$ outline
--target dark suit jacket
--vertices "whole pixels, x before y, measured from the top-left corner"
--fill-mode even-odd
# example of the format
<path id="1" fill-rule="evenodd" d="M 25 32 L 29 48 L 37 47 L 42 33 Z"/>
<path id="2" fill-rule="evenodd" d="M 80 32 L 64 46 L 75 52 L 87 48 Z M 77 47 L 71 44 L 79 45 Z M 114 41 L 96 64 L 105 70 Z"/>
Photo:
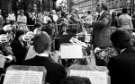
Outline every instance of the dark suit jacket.
<path id="1" fill-rule="evenodd" d="M 93 38 L 94 46 L 103 47 L 107 47 L 111 45 L 110 37 L 111 31 L 110 27 L 111 17 L 108 12 L 105 11 L 100 17 L 98 17 L 97 21 L 93 23 L 93 29 L 94 27 L 93 32 Z M 105 23 L 106 20 L 108 20 L 108 23 Z"/>
<path id="2" fill-rule="evenodd" d="M 64 68 L 63 66 L 62 68 L 62 66 L 51 61 L 49 58 L 45 57 L 44 57 L 37 56 L 33 58 L 26 61 L 25 64 L 25 65 L 36 66 L 44 66 L 47 70 L 46 82 L 50 83 L 51 84 L 59 84 L 61 80 L 65 78 L 66 76 L 66 72 Z"/>
<path id="3" fill-rule="evenodd" d="M 128 49 L 119 55 L 115 57 L 111 58 L 108 64 L 108 68 L 110 72 L 111 80 L 111 84 L 135 84 L 135 48 L 132 48 Z"/>
<path id="4" fill-rule="evenodd" d="M 16 38 L 15 38 L 11 45 L 13 53 L 16 59 L 16 63 L 14 63 L 18 65 L 23 63 L 25 59 L 27 52 L 27 50 L 25 46 L 22 46 L 22 45 L 18 39 L 20 37 Z"/>

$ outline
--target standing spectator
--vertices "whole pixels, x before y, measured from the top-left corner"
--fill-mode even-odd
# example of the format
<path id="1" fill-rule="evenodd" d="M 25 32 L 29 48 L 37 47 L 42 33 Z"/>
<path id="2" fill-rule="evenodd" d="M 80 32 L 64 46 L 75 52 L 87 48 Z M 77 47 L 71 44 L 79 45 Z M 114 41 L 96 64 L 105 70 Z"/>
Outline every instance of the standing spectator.
<path id="1" fill-rule="evenodd" d="M 55 10 L 52 10 L 52 19 L 55 24 L 57 22 L 59 17 L 58 16 Z"/>
<path id="2" fill-rule="evenodd" d="M 23 45 L 22 44 L 20 40 L 20 36 L 24 34 L 24 32 L 22 31 L 17 31 L 14 39 L 11 44 L 12 49 L 15 57 L 16 59 L 15 65 L 16 63 L 18 65 L 23 64 L 24 60 L 26 56 L 27 50 L 27 48 Z"/>
<path id="3" fill-rule="evenodd" d="M 51 22 L 51 17 L 50 19 L 49 15 L 47 11 L 44 11 L 43 22 L 43 24 L 49 24 L 47 23 Z"/>
<path id="4" fill-rule="evenodd" d="M 17 15 L 17 11 L 21 9 L 26 10 L 27 8 L 25 1 L 26 0 L 12 0 L 12 8 L 15 13 L 15 15 Z"/>
<path id="5" fill-rule="evenodd" d="M 72 24 L 78 24 L 80 21 L 79 14 L 78 16 L 78 11 L 74 9 L 71 13 L 71 16 L 69 16 L 70 18 L 69 19 L 69 23 Z"/>
<path id="6" fill-rule="evenodd" d="M 121 26 L 120 29 L 125 30 L 132 30 L 133 29 L 132 18 L 130 15 L 129 16 L 126 8 L 124 8 L 122 9 L 122 13 L 119 17 L 120 25 Z"/>
<path id="7" fill-rule="evenodd" d="M 119 27 L 120 26 L 118 17 L 116 13 L 117 12 L 113 12 L 112 15 L 112 19 L 111 26 L 115 27 Z"/>
<path id="8" fill-rule="evenodd" d="M 91 11 L 88 11 L 87 14 L 88 14 L 86 18 L 84 19 L 86 19 L 86 23 L 92 25 L 93 20 L 93 16 L 91 15 Z"/>
<path id="9" fill-rule="evenodd" d="M 2 15 L 2 10 L 0 8 L 0 30 L 1 30 L 4 23 L 4 19 Z"/>
<path id="10" fill-rule="evenodd" d="M 134 81 L 135 75 L 135 49 L 133 45 L 133 40 L 131 38 L 131 34 L 130 36 L 129 32 L 121 30 L 119 30 L 115 32 L 111 35 L 111 40 L 113 44 L 116 49 L 120 54 L 117 56 L 111 58 L 108 64 L 108 68 L 110 73 L 111 79 L 111 84 L 135 84 L 135 79 Z"/>
<path id="11" fill-rule="evenodd" d="M 40 11 L 38 14 L 37 18 L 37 22 L 43 23 L 43 18 L 44 14 L 43 16 L 43 11 Z"/>
<path id="12" fill-rule="evenodd" d="M 27 14 L 27 24 L 30 25 L 34 25 L 35 23 L 35 16 L 34 16 L 32 11 L 29 11 Z"/>
<path id="13" fill-rule="evenodd" d="M 17 22 L 23 24 L 27 24 L 27 18 L 24 14 L 24 10 L 20 10 L 20 12 L 18 13 L 20 13 L 17 17 Z"/>

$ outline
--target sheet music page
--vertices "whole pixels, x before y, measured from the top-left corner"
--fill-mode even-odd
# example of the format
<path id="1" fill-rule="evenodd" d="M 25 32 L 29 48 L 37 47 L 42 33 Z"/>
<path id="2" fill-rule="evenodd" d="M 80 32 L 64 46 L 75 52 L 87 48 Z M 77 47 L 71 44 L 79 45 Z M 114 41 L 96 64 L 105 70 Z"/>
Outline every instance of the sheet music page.
<path id="1" fill-rule="evenodd" d="M 70 76 L 76 76 L 85 77 L 89 78 L 92 83 L 93 84 L 108 84 L 109 82 L 108 81 L 108 77 L 107 72 L 103 71 L 93 71 L 79 70 L 70 70 Z"/>
<path id="2" fill-rule="evenodd" d="M 43 74 L 43 72 L 39 71 L 41 72 L 33 71 L 26 71 L 25 74 L 24 79 L 24 83 L 22 84 L 42 84 Z"/>
<path id="3" fill-rule="evenodd" d="M 22 84 L 23 82 L 24 75 L 25 75 L 23 71 L 15 71 L 17 70 L 12 71 L 8 70 L 10 71 L 7 71 L 4 79 L 4 84 Z"/>
<path id="4" fill-rule="evenodd" d="M 41 72 L 35 71 L 30 71 L 16 70 L 8 70 L 6 73 L 4 80 L 4 83 L 2 84 L 42 84 L 43 72 L 39 71 Z"/>
<path id="5" fill-rule="evenodd" d="M 79 58 L 83 58 L 82 46 L 74 44 L 64 44 L 66 45 L 62 44 L 60 48 L 60 54 L 62 59 L 68 59 Z"/>

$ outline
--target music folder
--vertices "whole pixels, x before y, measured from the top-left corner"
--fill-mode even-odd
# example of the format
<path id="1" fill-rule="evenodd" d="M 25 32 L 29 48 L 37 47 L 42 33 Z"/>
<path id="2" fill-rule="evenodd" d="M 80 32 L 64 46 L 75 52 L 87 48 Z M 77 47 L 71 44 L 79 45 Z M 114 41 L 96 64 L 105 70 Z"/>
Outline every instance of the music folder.
<path id="1" fill-rule="evenodd" d="M 45 84 L 45 80 L 46 74 L 47 72 L 45 68 L 41 66 L 25 66 L 15 65 L 10 67 L 9 67 L 6 72 L 3 84 Z"/>

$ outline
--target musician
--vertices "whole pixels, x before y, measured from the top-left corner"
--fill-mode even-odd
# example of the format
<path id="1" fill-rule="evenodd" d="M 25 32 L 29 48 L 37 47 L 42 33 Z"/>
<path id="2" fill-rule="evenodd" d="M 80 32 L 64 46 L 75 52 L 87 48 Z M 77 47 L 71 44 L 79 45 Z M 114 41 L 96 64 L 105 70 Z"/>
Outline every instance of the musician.
<path id="1" fill-rule="evenodd" d="M 119 53 L 119 55 L 111 58 L 108 64 L 108 68 L 110 73 L 111 79 L 111 84 L 135 84 L 134 77 L 135 79 L 135 56 L 134 58 L 135 54 L 135 49 L 133 45 L 133 42 L 131 34 L 128 31 L 124 30 L 126 31 L 122 30 L 119 30 L 115 32 L 111 35 L 111 40 L 113 44 L 113 45 L 115 48 Z"/>
<path id="2" fill-rule="evenodd" d="M 14 21 L 15 22 L 16 21 L 16 17 L 14 12 L 12 11 L 11 10 L 8 14 L 8 15 L 6 19 L 7 23 L 11 22 L 9 21 Z"/>
<path id="3" fill-rule="evenodd" d="M 10 41 L 11 39 L 9 35 L 8 34 L 4 34 L 4 33 L 0 35 L 0 74 L 5 72 L 5 69 L 11 65 L 11 63 L 12 65 L 15 60 L 15 57 L 13 55 L 12 49 L 10 45 Z"/>
<path id="4" fill-rule="evenodd" d="M 34 58 L 33 58 L 26 61 L 25 60 L 25 65 L 36 66 L 44 66 L 47 70 L 46 82 L 50 84 L 60 84 L 60 81 L 66 77 L 66 72 L 64 68 L 65 67 L 63 67 L 60 65 L 52 61 L 51 60 L 49 56 L 50 51 L 51 47 L 51 40 L 49 35 L 45 32 L 41 32 L 41 33 L 36 35 L 33 40 L 34 51 L 35 50 L 37 54 Z"/>
<path id="5" fill-rule="evenodd" d="M 111 19 L 109 14 L 107 6 L 103 3 L 100 4 L 96 6 L 98 7 L 96 9 L 99 14 L 98 15 L 96 22 L 93 22 L 93 29 L 94 27 L 93 32 L 93 38 L 94 36 L 93 42 L 95 43 L 93 43 L 96 48 L 97 46 L 103 48 L 110 46 L 111 46 L 111 42 L 109 36 L 110 38 L 110 34 L 111 32 L 109 26 L 110 28 L 110 23 Z"/>
<path id="6" fill-rule="evenodd" d="M 1 54 L 6 55 L 4 56 L 13 55 L 12 49 L 10 45 L 10 41 L 11 37 L 10 39 L 9 36 L 5 34 L 1 34 L 0 37 L 0 50 Z"/>
<path id="7" fill-rule="evenodd" d="M 16 63 L 18 65 L 23 63 L 27 52 L 27 48 L 23 45 L 22 45 L 20 40 L 20 36 L 24 34 L 24 32 L 19 30 L 16 32 L 16 33 L 15 37 L 11 44 L 12 49 L 15 57 L 16 59 L 15 65 Z"/>

